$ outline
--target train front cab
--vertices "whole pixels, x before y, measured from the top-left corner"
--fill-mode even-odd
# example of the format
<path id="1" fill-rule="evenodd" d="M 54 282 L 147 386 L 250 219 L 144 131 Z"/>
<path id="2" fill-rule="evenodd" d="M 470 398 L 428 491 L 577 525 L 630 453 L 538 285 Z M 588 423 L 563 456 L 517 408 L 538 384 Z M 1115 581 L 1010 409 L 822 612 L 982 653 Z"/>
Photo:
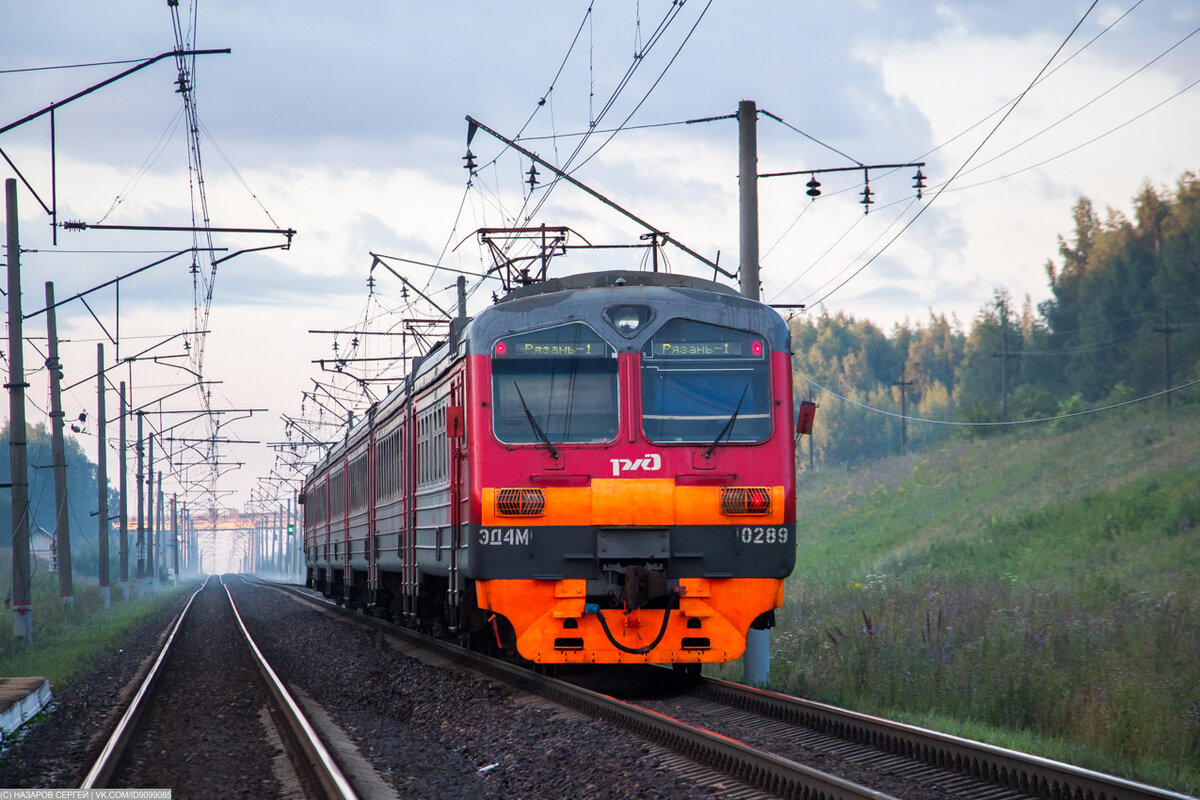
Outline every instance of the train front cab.
<path id="1" fill-rule="evenodd" d="M 786 325 L 769 309 L 734 296 L 721 301 L 744 309 L 742 328 L 678 317 L 648 301 L 665 290 L 644 290 L 645 303 L 614 303 L 609 292 L 579 292 L 580 320 L 487 339 L 471 358 L 468 403 L 471 414 L 473 516 L 467 550 L 478 604 L 488 615 L 498 642 L 508 633 L 522 656 L 537 663 L 699 663 L 728 661 L 742 656 L 748 628 L 768 624 L 783 601 L 783 582 L 795 562 L 794 455 L 790 350 Z M 702 307 L 691 315 L 716 317 L 723 312 Z"/>

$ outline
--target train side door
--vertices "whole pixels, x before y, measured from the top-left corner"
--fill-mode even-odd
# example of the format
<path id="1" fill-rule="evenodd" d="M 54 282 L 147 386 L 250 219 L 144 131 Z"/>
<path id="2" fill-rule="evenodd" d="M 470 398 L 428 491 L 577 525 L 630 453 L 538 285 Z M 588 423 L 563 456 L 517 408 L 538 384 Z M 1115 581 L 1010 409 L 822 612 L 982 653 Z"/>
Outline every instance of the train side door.
<path id="1" fill-rule="evenodd" d="M 415 416 L 411 401 L 406 409 L 401 439 L 404 451 L 403 492 L 403 538 L 404 546 L 403 569 L 404 599 L 403 606 L 406 614 L 415 615 L 417 611 L 417 596 L 419 588 L 416 541 L 416 508 L 415 495 L 417 482 Z"/>
<path id="2" fill-rule="evenodd" d="M 377 601 L 379 581 L 377 531 L 378 465 L 378 445 L 374 426 L 372 426 L 368 438 L 365 482 L 366 512 L 365 556 L 367 564 L 367 581 L 366 602 L 373 606 Z"/>
<path id="3" fill-rule="evenodd" d="M 450 507 L 449 520 L 451 536 L 447 607 L 448 623 L 453 629 L 459 626 L 459 607 L 462 595 L 458 570 L 459 549 L 463 546 L 463 527 L 464 471 L 466 460 L 464 408 L 465 404 L 464 375 L 461 371 L 452 379 L 449 405 L 446 410 L 446 438 L 448 450 L 449 496 Z"/>
<path id="4" fill-rule="evenodd" d="M 350 525 L 351 470 L 348 458 L 344 460 L 341 478 L 343 483 L 342 488 L 342 498 L 339 511 L 342 523 L 342 542 L 341 555 L 343 576 L 342 585 L 342 594 L 344 599 L 349 599 L 353 580 L 350 555 L 351 544 Z"/>
<path id="5" fill-rule="evenodd" d="M 322 525 L 324 536 L 323 550 L 324 570 L 322 592 L 328 596 L 332 592 L 333 580 L 333 563 L 331 558 L 332 544 L 332 518 L 331 509 L 332 505 L 331 498 L 332 491 L 331 486 L 332 482 L 327 473 L 321 484 L 321 491 L 323 495 L 323 506 Z"/>

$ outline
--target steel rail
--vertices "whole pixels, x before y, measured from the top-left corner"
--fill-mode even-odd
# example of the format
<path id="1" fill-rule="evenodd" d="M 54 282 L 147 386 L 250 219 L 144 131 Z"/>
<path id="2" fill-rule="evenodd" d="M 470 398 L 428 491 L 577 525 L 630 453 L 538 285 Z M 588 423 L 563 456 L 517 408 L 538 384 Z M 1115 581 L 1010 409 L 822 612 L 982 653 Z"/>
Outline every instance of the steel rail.
<path id="1" fill-rule="evenodd" d="M 1195 800 L 1182 794 L 1040 757 L 779 693 L 715 679 L 703 678 L 692 693 L 717 703 L 803 727 L 1024 793 L 1050 798 L 1104 798 L 1108 800 Z"/>
<path id="2" fill-rule="evenodd" d="M 139 720 L 146 707 L 144 702 L 159 678 L 160 669 L 181 626 L 196 597 L 207 585 L 208 579 L 192 594 L 176 621 L 152 666 L 100 754 L 81 784 L 80 789 L 90 789 L 106 786 L 118 765 Z"/>
<path id="3" fill-rule="evenodd" d="M 221 580 L 222 586 L 225 590 L 238 625 L 249 646 L 275 700 L 308 760 L 308 764 L 331 797 L 343 800 L 358 800 L 358 796 L 302 711 L 257 646 L 243 621 L 227 585 Z"/>
<path id="4" fill-rule="evenodd" d="M 729 775 L 752 787 L 784 797 L 817 800 L 896 800 L 892 796 L 757 749 L 740 742 L 653 711 L 464 648 L 343 607 L 290 586 L 254 579 L 256 584 L 292 594 L 328 612 L 355 620 L 385 634 L 496 678 L 516 688 L 533 693 L 592 717 L 601 719 L 704 765 Z"/>
<path id="5" fill-rule="evenodd" d="M 218 578 L 229 599 L 234 615 L 268 687 L 307 761 L 307 765 L 332 800 L 358 800 L 358 796 L 296 703 L 265 659 L 246 628 L 227 586 Z M 195 599 L 209 585 L 210 576 L 190 597 L 173 625 L 154 662 L 96 761 L 82 782 L 80 789 L 105 788 L 119 766 L 122 758 L 163 672 L 162 667 Z"/>

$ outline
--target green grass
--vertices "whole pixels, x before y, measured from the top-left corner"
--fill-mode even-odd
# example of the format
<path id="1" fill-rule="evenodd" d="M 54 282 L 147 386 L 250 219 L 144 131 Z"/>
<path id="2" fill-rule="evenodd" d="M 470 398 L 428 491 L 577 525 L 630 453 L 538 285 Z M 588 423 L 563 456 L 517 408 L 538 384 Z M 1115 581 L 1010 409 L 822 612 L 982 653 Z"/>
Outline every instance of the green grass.
<path id="1" fill-rule="evenodd" d="M 1067 433 L 1041 428 L 981 440 L 952 442 L 927 453 L 882 461 L 854 470 L 803 474 L 798 491 L 798 560 L 772 640 L 772 684 L 779 689 L 1192 793 L 1200 787 L 1200 408 L 1120 414 Z"/>
<path id="2" fill-rule="evenodd" d="M 26 647 L 24 641 L 12 636 L 12 610 L 0 622 L 7 626 L 0 638 L 0 676 L 38 676 L 48 678 L 53 690 L 90 669 L 100 656 L 121 644 L 137 626 L 154 615 L 187 586 L 162 587 L 157 594 L 143 598 L 121 599 L 119 590 L 114 589 L 110 608 L 105 610 L 98 587 L 75 581 L 73 606 L 65 607 L 59 602 L 57 576 L 44 574 L 34 576 L 33 590 L 34 639 L 32 647 Z M 6 548 L 0 551 L 0 579 L 11 586 L 11 554 Z"/>

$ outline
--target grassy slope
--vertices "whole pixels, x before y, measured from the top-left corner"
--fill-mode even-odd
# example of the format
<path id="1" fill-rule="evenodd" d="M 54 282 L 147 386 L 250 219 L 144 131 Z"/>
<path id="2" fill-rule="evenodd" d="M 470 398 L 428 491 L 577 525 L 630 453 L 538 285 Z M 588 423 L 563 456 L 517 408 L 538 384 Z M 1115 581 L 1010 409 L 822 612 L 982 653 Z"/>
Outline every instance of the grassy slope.
<path id="1" fill-rule="evenodd" d="M 805 695 L 937 727 L 1191 792 L 1200 789 L 1200 551 L 1200 408 L 1175 408 L 1169 415 L 1157 408 L 1106 416 L 1067 433 L 1042 426 L 984 439 L 955 441 L 931 452 L 886 460 L 855 469 L 802 475 L 798 491 L 798 561 L 773 640 L 773 684 Z"/>
<path id="2" fill-rule="evenodd" d="M 59 603 L 56 575 L 35 575 L 33 591 L 34 625 L 34 646 L 26 649 L 23 642 L 12 637 L 12 612 L 0 618 L 0 622 L 7 626 L 0 637 L 0 676 L 38 676 L 50 679 L 51 691 L 90 669 L 102 654 L 121 645 L 140 624 L 153 616 L 179 593 L 188 589 L 186 585 L 175 587 L 163 586 L 157 594 L 124 601 L 115 588 L 110 609 L 104 609 L 98 588 L 76 581 L 74 607 L 66 608 Z M 0 582 L 11 584 L 11 554 L 7 547 L 0 551 Z"/>

